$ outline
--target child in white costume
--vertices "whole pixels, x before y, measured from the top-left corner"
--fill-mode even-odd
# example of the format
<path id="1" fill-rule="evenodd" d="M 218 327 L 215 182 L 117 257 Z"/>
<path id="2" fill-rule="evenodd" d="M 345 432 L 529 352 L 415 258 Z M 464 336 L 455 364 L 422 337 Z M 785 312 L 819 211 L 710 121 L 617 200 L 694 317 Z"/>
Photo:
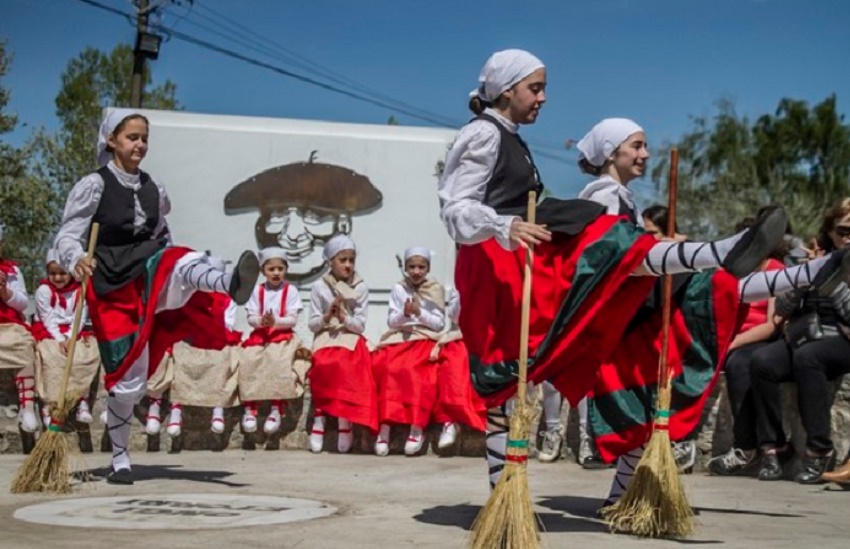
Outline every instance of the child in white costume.
<path id="1" fill-rule="evenodd" d="M 244 431 L 250 433 L 257 430 L 257 401 L 272 401 L 271 410 L 263 426 L 264 432 L 270 434 L 278 431 L 282 423 L 283 401 L 300 397 L 303 393 L 309 364 L 304 358 L 300 340 L 293 331 L 303 305 L 297 289 L 285 280 L 288 264 L 285 250 L 278 248 L 264 248 L 259 254 L 262 273 L 266 280 L 256 286 L 246 306 L 248 324 L 254 329 L 242 346 L 239 370 L 239 395 L 245 409 L 242 421 Z"/>
<path id="2" fill-rule="evenodd" d="M 36 320 L 33 324 L 33 335 L 38 342 L 35 367 L 37 393 L 42 403 L 42 416 L 46 427 L 50 424 L 49 403 L 58 402 L 65 365 L 68 346 L 80 293 L 80 287 L 69 273 L 59 265 L 56 250 L 49 250 L 46 260 L 47 279 L 42 280 L 35 293 L 36 311 Z M 91 423 L 92 419 L 88 398 L 91 385 L 99 370 L 100 358 L 96 340 L 90 329 L 85 329 L 89 322 L 86 305 L 81 303 L 83 309 L 73 365 L 66 394 L 79 397 L 76 413 L 76 420 L 81 423 Z"/>

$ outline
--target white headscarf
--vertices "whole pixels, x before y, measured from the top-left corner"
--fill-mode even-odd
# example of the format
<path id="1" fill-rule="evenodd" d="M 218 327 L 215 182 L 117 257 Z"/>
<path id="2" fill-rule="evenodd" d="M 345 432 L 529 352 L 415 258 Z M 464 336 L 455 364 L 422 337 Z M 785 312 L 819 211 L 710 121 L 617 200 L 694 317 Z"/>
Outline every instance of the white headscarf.
<path id="1" fill-rule="evenodd" d="M 475 94 L 481 99 L 491 103 L 497 100 L 503 93 L 535 71 L 546 66 L 539 59 L 529 52 L 518 49 L 509 49 L 496 52 L 490 56 L 481 70 L 478 78 L 479 84 L 478 88 L 469 94 L 471 98 Z"/>
<path id="2" fill-rule="evenodd" d="M 428 248 L 419 246 L 415 246 L 405 250 L 404 255 L 404 262 L 406 263 L 408 259 L 415 256 L 419 256 L 425 258 L 428 262 L 430 264 L 432 256 L 432 252 Z"/>
<path id="3" fill-rule="evenodd" d="M 579 159 L 584 159 L 595 167 L 602 167 L 607 159 L 616 149 L 621 144 L 634 134 L 638 132 L 644 132 L 643 128 L 633 121 L 625 118 L 609 118 L 603 120 L 594 126 L 576 145 L 580 153 Z"/>
<path id="4" fill-rule="evenodd" d="M 271 259 L 281 259 L 284 263 L 288 265 L 288 261 L 286 251 L 279 247 L 270 247 L 262 249 L 259 253 L 259 260 L 261 269 L 267 261 Z"/>
<path id="5" fill-rule="evenodd" d="M 45 261 L 45 265 L 49 265 L 51 262 L 55 262 L 61 264 L 59 259 L 59 255 L 57 249 L 52 248 L 47 251 Z"/>
<path id="6" fill-rule="evenodd" d="M 99 166 L 105 166 L 113 158 L 113 154 L 107 151 L 109 137 L 120 123 L 128 117 L 135 114 L 141 114 L 136 111 L 129 109 L 118 108 L 116 109 L 110 109 L 108 113 L 102 122 L 99 129 L 97 147 L 97 158 Z"/>
<path id="7" fill-rule="evenodd" d="M 326 261 L 329 261 L 341 252 L 347 250 L 351 250 L 356 251 L 356 247 L 354 241 L 349 236 L 342 234 L 337 234 L 328 241 L 325 244 L 323 251 L 323 256 Z"/>

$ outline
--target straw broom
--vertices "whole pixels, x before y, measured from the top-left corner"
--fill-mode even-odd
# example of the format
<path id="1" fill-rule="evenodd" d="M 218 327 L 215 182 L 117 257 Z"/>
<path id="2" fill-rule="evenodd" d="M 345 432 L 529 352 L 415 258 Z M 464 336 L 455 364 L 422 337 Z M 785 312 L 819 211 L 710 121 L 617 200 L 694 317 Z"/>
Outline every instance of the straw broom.
<path id="1" fill-rule="evenodd" d="M 75 316 L 67 352 L 62 385 L 58 405 L 54 408 L 51 424 L 39 439 L 32 452 L 23 462 L 12 481 L 11 493 L 22 493 L 43 492 L 60 494 L 69 492 L 71 478 L 70 461 L 79 451 L 76 444 L 61 432 L 74 401 L 66 394 L 72 368 L 75 349 L 80 327 L 89 276 L 83 275 L 75 312 Z M 87 258 L 92 259 L 97 239 L 99 224 L 95 223 L 91 226 Z"/>
<path id="2" fill-rule="evenodd" d="M 505 467 L 499 480 L 472 526 L 470 545 L 471 549 L 534 549 L 538 547 L 540 539 L 537 518 L 534 513 L 527 478 L 528 441 L 532 427 L 538 415 L 536 403 L 529 402 L 527 398 L 527 380 L 529 325 L 533 254 L 533 245 L 526 248 L 522 297 L 519 369 L 517 399 L 510 418 Z M 530 191 L 528 202 L 528 223 L 535 223 L 536 211 L 536 191 Z"/>
<path id="3" fill-rule="evenodd" d="M 670 374 L 668 363 L 672 289 L 672 278 L 668 274 L 663 281 L 662 342 L 659 365 L 658 391 L 652 435 L 626 491 L 617 503 L 602 512 L 612 531 L 653 538 L 681 538 L 692 534 L 694 530 L 694 516 L 679 475 L 669 436 L 669 425 L 671 398 Z M 678 151 L 674 147 L 670 152 L 670 177 L 668 195 L 668 221 L 667 234 L 672 238 L 675 234 L 676 204 L 678 169 Z"/>

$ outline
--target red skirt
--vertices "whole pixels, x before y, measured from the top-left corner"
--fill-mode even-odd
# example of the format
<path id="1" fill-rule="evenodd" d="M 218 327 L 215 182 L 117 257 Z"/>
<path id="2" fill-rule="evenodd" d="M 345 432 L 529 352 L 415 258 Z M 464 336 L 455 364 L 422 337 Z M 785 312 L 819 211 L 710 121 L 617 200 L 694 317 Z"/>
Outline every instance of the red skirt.
<path id="1" fill-rule="evenodd" d="M 615 346 L 625 328 L 652 288 L 656 278 L 630 276 L 657 241 L 623 218 L 604 214 L 588 224 L 580 234 L 572 236 L 555 233 L 553 241 L 536 246 L 534 254 L 529 346 L 529 380 L 537 383 L 550 381 L 575 405 L 592 389 L 599 366 Z M 498 406 L 515 394 L 519 352 L 522 284 L 525 258 L 525 250 L 506 251 L 493 239 L 480 244 L 460 247 L 456 263 L 455 278 L 461 301 L 460 327 L 470 355 L 470 365 L 474 386 L 489 407 Z"/>
<path id="2" fill-rule="evenodd" d="M 468 351 L 463 340 L 456 340 L 448 343 L 442 347 L 438 361 L 437 376 L 437 399 L 432 416 L 433 420 L 438 423 L 445 423 L 450 422 L 463 424 L 480 431 L 484 431 L 486 427 L 486 407 L 483 400 L 478 395 L 473 388 L 470 380 L 469 361 Z"/>
<path id="3" fill-rule="evenodd" d="M 377 399 L 372 369 L 372 358 L 366 344 L 365 338 L 360 337 L 353 351 L 343 347 L 326 347 L 312 353 L 312 366 L 308 373 L 314 409 L 335 417 L 347 419 L 353 423 L 367 427 L 374 431 L 378 429 Z"/>
<path id="4" fill-rule="evenodd" d="M 395 423 L 425 427 L 430 423 L 433 410 L 437 401 L 437 381 L 438 363 L 430 360 L 430 354 L 436 343 L 429 339 L 414 341 L 389 345 L 376 350 L 372 356 L 374 376 L 377 384 L 378 414 L 379 423 Z"/>

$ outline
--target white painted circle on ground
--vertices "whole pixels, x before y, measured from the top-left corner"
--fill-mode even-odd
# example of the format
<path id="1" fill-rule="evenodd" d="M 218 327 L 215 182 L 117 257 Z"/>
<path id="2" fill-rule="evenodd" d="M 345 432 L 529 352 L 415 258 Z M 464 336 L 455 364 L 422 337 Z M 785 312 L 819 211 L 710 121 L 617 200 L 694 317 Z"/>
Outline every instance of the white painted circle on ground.
<path id="1" fill-rule="evenodd" d="M 123 497 L 103 497 L 67 499 L 29 506 L 14 511 L 14 519 L 41 524 L 88 528 L 174 530 L 203 529 L 218 529 L 290 523 L 329 516 L 337 512 L 335 508 L 318 501 L 270 496 L 217 494 L 173 494 L 169 495 L 134 495 Z"/>

